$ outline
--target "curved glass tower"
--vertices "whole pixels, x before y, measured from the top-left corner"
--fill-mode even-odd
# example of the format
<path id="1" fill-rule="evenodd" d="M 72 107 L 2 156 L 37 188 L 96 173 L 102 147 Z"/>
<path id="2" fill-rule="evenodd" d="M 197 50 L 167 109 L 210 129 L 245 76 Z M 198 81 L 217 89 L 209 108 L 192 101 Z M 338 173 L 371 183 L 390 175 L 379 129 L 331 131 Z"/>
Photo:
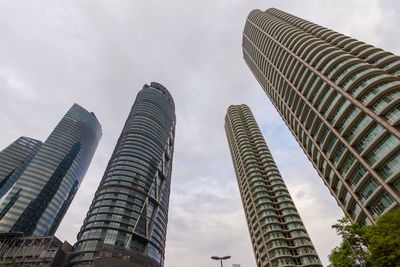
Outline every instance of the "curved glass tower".
<path id="1" fill-rule="evenodd" d="M 137 96 L 104 174 L 78 236 L 69 265 L 78 266 L 163 266 L 168 212 L 174 136 L 175 128 L 175 110 L 173 98 L 165 87 L 158 83 L 153 82 L 149 85 L 145 85 Z"/>
<path id="2" fill-rule="evenodd" d="M 251 111 L 247 105 L 235 105 L 229 107 L 225 119 L 225 128 L 241 196 L 255 256 L 258 267 L 298 266 L 323 267 L 293 201 L 289 193 L 259 128 Z"/>
<path id="3" fill-rule="evenodd" d="M 14 185 L 18 178 L 40 148 L 43 142 L 31 138 L 25 137 L 20 137 L 14 142 L 6 148 L 0 152 L 0 198 L 2 198 L 9 190 Z"/>
<path id="4" fill-rule="evenodd" d="M 353 222 L 372 224 L 382 214 L 391 210 L 400 205 L 400 57 L 393 54 L 276 9 L 270 9 L 266 11 L 254 10 L 248 16 L 243 34 L 243 49 L 244 59 L 277 110 L 337 201 L 340 206 Z"/>
<path id="5" fill-rule="evenodd" d="M 54 234 L 58 226 L 74 196 L 87 170 L 96 149 L 101 136 L 101 126 L 94 115 L 75 103 L 61 120 L 45 142 L 26 167 L 0 207 L 0 231 L 7 232 L 22 232 L 28 236 L 41 236 Z"/>

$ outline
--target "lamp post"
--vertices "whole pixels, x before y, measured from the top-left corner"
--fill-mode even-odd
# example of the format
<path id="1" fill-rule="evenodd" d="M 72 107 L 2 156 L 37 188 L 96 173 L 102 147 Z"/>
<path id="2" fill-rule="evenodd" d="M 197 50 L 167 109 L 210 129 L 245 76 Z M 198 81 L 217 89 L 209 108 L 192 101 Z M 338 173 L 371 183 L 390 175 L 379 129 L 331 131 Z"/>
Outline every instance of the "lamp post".
<path id="1" fill-rule="evenodd" d="M 223 267 L 223 265 L 222 261 L 228 259 L 232 257 L 230 256 L 226 256 L 222 257 L 212 256 L 211 259 L 218 260 L 220 260 L 221 266 L 222 267 Z"/>
<path id="2" fill-rule="evenodd" d="M 343 238 L 346 242 L 350 248 L 355 258 L 356 262 L 358 262 L 359 263 L 361 267 L 364 267 L 362 260 L 360 260 L 358 256 L 355 252 L 353 248 L 350 243 L 346 237 L 345 232 L 341 228 L 336 226 L 332 226 L 332 228 L 338 229 L 336 230 L 339 231 Z"/>

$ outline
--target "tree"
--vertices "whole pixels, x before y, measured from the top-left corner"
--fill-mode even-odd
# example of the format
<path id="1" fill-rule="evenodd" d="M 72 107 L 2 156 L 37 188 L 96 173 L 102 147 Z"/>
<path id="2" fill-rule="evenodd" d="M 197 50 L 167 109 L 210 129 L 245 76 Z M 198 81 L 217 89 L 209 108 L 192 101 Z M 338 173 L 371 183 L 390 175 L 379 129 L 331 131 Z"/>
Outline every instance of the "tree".
<path id="1" fill-rule="evenodd" d="M 332 226 L 338 234 L 342 236 L 342 241 L 340 245 L 334 248 L 329 256 L 330 262 L 331 262 L 330 266 L 334 267 L 355 266 L 362 266 L 366 267 L 371 265 L 367 261 L 368 251 L 367 247 L 369 243 L 365 237 L 365 233 L 367 230 L 367 226 L 361 226 L 358 224 L 351 224 L 350 220 L 346 217 L 338 220 L 338 223 Z"/>
<path id="2" fill-rule="evenodd" d="M 361 226 L 357 223 L 351 224 L 348 218 L 338 219 L 338 223 L 332 226 L 343 239 L 340 245 L 334 248 L 329 256 L 330 264 L 331 267 L 358 266 L 371 267 L 369 266 L 380 267 L 393 267 L 400 266 L 400 208 L 385 214 L 380 217 L 375 225 L 367 226 Z"/>
<path id="3" fill-rule="evenodd" d="M 365 236 L 368 240 L 369 244 L 368 248 L 369 252 L 368 259 L 374 266 L 390 267 L 393 266 L 400 266 L 400 208 L 398 208 L 392 212 L 387 213 L 381 216 L 378 220 L 376 225 L 369 226 Z"/>
<path id="4" fill-rule="evenodd" d="M 349 246 L 344 242 L 342 242 L 341 245 L 334 248 L 329 256 L 330 263 L 329 267 L 359 266 L 357 263 L 355 258 Z"/>

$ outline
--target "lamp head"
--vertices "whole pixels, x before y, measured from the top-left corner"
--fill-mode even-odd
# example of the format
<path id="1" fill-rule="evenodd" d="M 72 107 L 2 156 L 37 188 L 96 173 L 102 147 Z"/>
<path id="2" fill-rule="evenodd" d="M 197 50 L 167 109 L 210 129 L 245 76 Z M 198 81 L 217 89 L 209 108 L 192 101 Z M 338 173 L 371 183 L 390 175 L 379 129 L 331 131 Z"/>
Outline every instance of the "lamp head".
<path id="1" fill-rule="evenodd" d="M 211 259 L 218 260 L 225 260 L 231 258 L 231 256 L 217 257 L 219 256 L 212 256 Z"/>

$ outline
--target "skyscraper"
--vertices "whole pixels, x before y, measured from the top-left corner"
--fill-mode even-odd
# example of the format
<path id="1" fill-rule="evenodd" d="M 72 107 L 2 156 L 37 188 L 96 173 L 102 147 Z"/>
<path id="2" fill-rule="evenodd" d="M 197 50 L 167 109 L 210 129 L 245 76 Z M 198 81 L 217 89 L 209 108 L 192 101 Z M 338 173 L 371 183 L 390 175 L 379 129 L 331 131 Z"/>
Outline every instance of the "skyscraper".
<path id="1" fill-rule="evenodd" d="M 29 163 L 38 150 L 41 146 L 42 142 L 31 138 L 25 137 L 20 137 L 14 142 L 6 148 L 0 152 L 0 199 L 4 196 L 15 183 L 20 175 Z"/>
<path id="2" fill-rule="evenodd" d="M 36 154 L 29 163 L 22 173 L 6 198 L 0 205 L 0 231 L 7 232 L 22 232 L 28 236 L 33 235 L 38 236 L 53 235 L 71 202 L 87 170 L 96 149 L 101 136 L 101 127 L 94 114 L 89 112 L 75 103 L 65 115 Z"/>
<path id="3" fill-rule="evenodd" d="M 322 266 L 322 265 L 293 202 L 265 141 L 250 109 L 245 105 L 229 106 L 225 120 L 225 128 L 244 209 L 257 264 L 258 267 L 271 266 Z"/>
<path id="4" fill-rule="evenodd" d="M 149 85 L 145 85 L 137 96 L 93 200 L 77 239 L 70 262 L 71 266 L 163 266 L 166 236 L 174 138 L 175 132 L 175 108 L 173 98 L 165 87 L 158 83 L 153 82 Z"/>
<path id="5" fill-rule="evenodd" d="M 243 34 L 243 49 L 244 59 L 264 90 L 340 206 L 350 217 L 353 222 L 365 223 L 369 224 L 374 223 L 380 214 L 390 211 L 400 203 L 400 116 L 400 57 L 349 37 L 275 9 L 270 9 L 266 11 L 254 10 L 248 16 Z"/>

